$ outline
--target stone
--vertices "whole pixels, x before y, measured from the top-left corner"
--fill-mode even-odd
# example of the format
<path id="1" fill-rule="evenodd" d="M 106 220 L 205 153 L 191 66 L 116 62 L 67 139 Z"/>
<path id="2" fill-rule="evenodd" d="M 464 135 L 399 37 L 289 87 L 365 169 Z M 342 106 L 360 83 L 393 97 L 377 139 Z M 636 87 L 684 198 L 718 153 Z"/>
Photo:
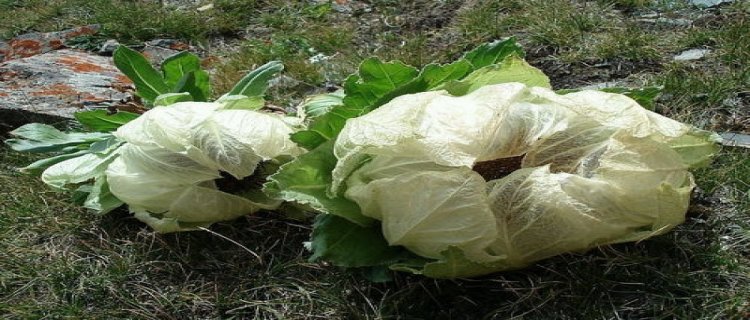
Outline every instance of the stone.
<path id="1" fill-rule="evenodd" d="M 598 90 L 608 88 L 621 86 L 619 85 L 621 84 L 615 81 L 610 81 L 608 82 L 596 83 L 584 86 L 579 88 L 579 89 L 584 90 Z"/>
<path id="2" fill-rule="evenodd" d="M 21 35 L 6 42 L 0 41 L 0 62 L 23 58 L 45 53 L 65 47 L 65 41 L 69 39 L 81 36 L 96 34 L 100 30 L 100 25 L 90 25 L 57 32 L 39 33 L 37 32 Z"/>
<path id="3" fill-rule="evenodd" d="M 693 20 L 681 18 L 672 19 L 666 18 L 651 18 L 647 19 L 638 19 L 635 21 L 664 25 L 668 25 L 680 27 L 689 27 L 693 24 Z"/>
<path id="4" fill-rule="evenodd" d="M 673 60 L 678 61 L 684 61 L 697 60 L 701 59 L 711 52 L 711 50 L 707 49 L 691 49 L 682 52 L 674 57 Z"/>
<path id="5" fill-rule="evenodd" d="M 72 118 L 75 112 L 88 109 L 109 107 L 133 98 L 133 83 L 117 70 L 110 58 L 70 49 L 62 49 L 25 58 L 7 61 L 0 65 L 0 109 L 23 112 L 24 111 L 59 117 Z"/>
<path id="6" fill-rule="evenodd" d="M 171 39 L 155 39 L 144 43 L 144 47 L 141 52 L 152 64 L 159 65 L 167 58 L 182 51 L 195 51 L 193 47 L 183 42 Z"/>
<path id="7" fill-rule="evenodd" d="M 696 6 L 701 7 L 715 7 L 726 3 L 730 3 L 734 1 L 732 0 L 690 0 L 689 3 Z"/>
<path id="8" fill-rule="evenodd" d="M 298 80 L 293 78 L 282 74 L 275 77 L 269 80 L 269 88 L 284 89 L 292 88 L 302 83 Z"/>
<path id="9" fill-rule="evenodd" d="M 100 55 L 107 56 L 112 56 L 114 52 L 119 46 L 119 42 L 113 39 L 108 40 L 102 44 L 98 52 Z"/>
<path id="10" fill-rule="evenodd" d="M 719 134 L 722 138 L 721 144 L 725 146 L 750 148 L 750 135 L 746 134 L 730 132 L 726 132 Z"/>
<path id="11" fill-rule="evenodd" d="M 196 11 L 201 12 L 202 12 L 210 10 L 214 8 L 214 4 L 212 3 L 210 3 L 208 4 L 197 8 Z"/>

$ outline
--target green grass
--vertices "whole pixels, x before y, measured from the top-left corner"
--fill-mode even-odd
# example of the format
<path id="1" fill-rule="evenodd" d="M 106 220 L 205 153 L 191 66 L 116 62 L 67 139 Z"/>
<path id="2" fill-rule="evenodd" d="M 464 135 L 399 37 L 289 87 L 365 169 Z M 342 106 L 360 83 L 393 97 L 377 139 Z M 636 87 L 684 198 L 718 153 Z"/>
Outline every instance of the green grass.
<path id="1" fill-rule="evenodd" d="M 232 35 L 242 32 L 248 21 L 255 16 L 259 8 L 268 4 L 263 1 L 250 0 L 230 1 L 217 1 L 213 9 L 204 13 L 199 13 L 194 6 L 183 7 L 163 6 L 157 1 L 97 0 L 53 0 L 47 1 L 33 0 L 23 1 L 1 0 L 0 5 L 0 39 L 7 39 L 20 34 L 37 31 L 42 32 L 54 31 L 86 24 L 102 24 L 102 37 L 116 39 L 122 42 L 129 43 L 157 38 L 172 38 L 195 42 L 201 42 L 214 35 Z"/>
<path id="2" fill-rule="evenodd" d="M 0 316 L 13 319 L 60 318 L 162 318 L 307 319 L 736 319 L 750 318 L 750 149 L 725 148 L 711 166 L 695 171 L 698 187 L 685 223 L 667 234 L 637 243 L 622 244 L 547 259 L 527 269 L 474 279 L 434 280 L 397 273 L 389 283 L 371 283 L 356 271 L 345 271 L 323 264 L 307 262 L 308 252 L 300 245 L 309 238 L 309 222 L 281 219 L 270 212 L 215 225 L 210 229 L 222 237 L 205 231 L 157 235 L 122 210 L 100 217 L 71 204 L 70 194 L 52 191 L 36 178 L 22 175 L 14 169 L 37 158 L 0 148 Z M 512 35 L 525 45 L 531 63 L 549 73 L 558 89 L 611 80 L 665 86 L 655 110 L 676 119 L 717 131 L 750 131 L 750 37 L 750 11 L 745 3 L 725 6 L 690 27 L 654 25 L 636 21 L 638 12 L 653 10 L 677 16 L 691 7 L 671 7 L 664 1 L 443 1 L 370 1 L 369 11 L 355 8 L 353 14 L 338 14 L 332 4 L 272 1 L 216 1 L 214 11 L 198 18 L 196 14 L 145 2 L 95 1 L 73 10 L 74 0 L 0 1 L 0 34 L 53 30 L 87 22 L 98 12 L 109 33 L 130 41 L 169 36 L 200 42 L 213 35 L 235 36 L 234 45 L 216 52 L 221 58 L 214 71 L 215 92 L 223 92 L 249 69 L 276 58 L 286 64 L 285 75 L 297 81 L 292 85 L 271 90 L 271 101 L 292 108 L 302 94 L 323 90 L 324 83 L 339 83 L 363 57 L 374 55 L 421 65 L 434 61 L 447 62 L 479 43 Z M 713 51 L 705 60 L 672 63 L 671 57 L 684 49 L 706 47 Z M 164 13 L 152 20 L 129 21 L 117 15 L 129 9 Z M 0 133 L 28 121 L 51 120 L 30 118 L 13 119 L 0 114 Z M 313 63 L 309 59 L 319 53 L 331 58 L 324 63 Z M 169 13 L 178 16 L 179 25 L 170 27 Z M 251 252 L 226 240 L 222 236 L 240 243 Z M 106 12 L 115 3 L 125 6 Z"/>

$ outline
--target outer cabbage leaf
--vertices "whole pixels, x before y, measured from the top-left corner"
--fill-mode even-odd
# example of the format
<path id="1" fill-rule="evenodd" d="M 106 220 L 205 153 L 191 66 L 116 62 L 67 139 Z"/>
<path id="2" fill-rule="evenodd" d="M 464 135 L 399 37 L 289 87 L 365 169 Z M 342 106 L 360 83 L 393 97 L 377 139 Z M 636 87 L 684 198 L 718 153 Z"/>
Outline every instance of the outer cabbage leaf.
<path id="1" fill-rule="evenodd" d="M 468 168 L 459 168 L 451 170 L 429 171 L 416 170 L 412 168 L 409 172 L 398 174 L 391 177 L 377 179 L 365 184 L 359 184 L 350 178 L 351 185 L 345 196 L 359 204 L 365 214 L 381 221 L 383 234 L 390 245 L 401 245 L 421 256 L 436 259 L 441 257 L 441 252 L 452 246 L 459 247 L 475 260 L 482 261 L 493 260 L 483 251 L 497 236 L 493 215 L 489 209 L 484 178 Z M 389 159 L 385 161 L 375 160 L 357 170 L 357 174 L 373 179 L 370 175 L 384 175 L 381 163 L 388 162 L 386 175 L 409 169 L 397 168 L 398 164 L 413 165 L 409 160 L 402 162 Z"/>
<path id="2" fill-rule="evenodd" d="M 88 153 L 75 158 L 62 161 L 51 166 L 43 172 L 41 177 L 43 182 L 53 187 L 61 189 L 70 184 L 76 184 L 85 182 L 94 178 L 103 172 L 109 164 L 117 155 L 117 153 L 107 154 L 107 155 L 92 153 Z"/>
<path id="3" fill-rule="evenodd" d="M 206 119 L 191 132 L 188 154 L 208 166 L 216 168 L 229 173 L 238 178 L 251 175 L 260 161 L 272 159 L 280 155 L 288 155 L 295 156 L 303 152 L 289 140 L 288 136 L 295 131 L 283 121 L 280 116 L 256 112 L 250 112 L 242 110 L 219 110 Z"/>
<path id="4" fill-rule="evenodd" d="M 32 163 L 27 166 L 20 169 L 21 172 L 33 175 L 38 175 L 51 166 L 60 162 L 71 159 L 90 153 L 88 150 L 80 150 L 72 153 L 68 153 L 62 154 L 48 158 L 41 159 L 36 161 Z"/>
<path id="5" fill-rule="evenodd" d="M 331 260 L 336 261 L 338 266 L 347 267 L 363 267 L 385 265 L 406 259 L 419 259 L 410 252 L 402 247 L 390 246 L 382 236 L 380 226 L 376 224 L 368 226 L 362 226 L 354 224 L 348 220 L 334 215 L 322 214 L 317 216 L 313 228 L 312 240 L 310 246 L 314 253 L 310 258 L 311 261 L 321 260 Z"/>
<path id="6" fill-rule="evenodd" d="M 92 187 L 92 188 L 83 205 L 86 208 L 91 209 L 101 214 L 105 214 L 123 205 L 123 202 L 112 194 L 107 183 L 106 177 L 103 173 L 96 177 L 95 178 L 95 182 Z"/>
<path id="7" fill-rule="evenodd" d="M 153 108 L 136 119 L 131 121 L 120 127 L 113 134 L 120 139 L 129 143 L 141 146 L 159 146 L 175 152 L 184 151 L 189 144 L 190 134 L 198 124 L 202 123 L 217 109 L 222 106 L 220 104 L 199 102 L 181 102 L 168 106 L 162 106 Z"/>
<path id="8" fill-rule="evenodd" d="M 478 69 L 490 65 L 495 64 L 503 60 L 507 57 L 513 55 L 523 57 L 525 53 L 520 45 L 516 43 L 514 38 L 507 38 L 507 39 L 495 41 L 481 45 L 471 51 L 467 52 L 463 57 L 463 59 L 471 63 L 474 69 Z"/>
<path id="9" fill-rule="evenodd" d="M 128 205 L 137 218 L 145 222 L 159 232 L 170 232 L 188 230 L 207 226 L 214 222 L 228 220 L 262 209 L 276 209 L 282 202 L 252 193 L 247 196 L 231 194 L 218 190 L 214 180 L 221 178 L 221 171 L 229 173 L 240 180 L 254 174 L 260 161 L 275 161 L 277 157 L 297 155 L 302 151 L 287 138 L 294 131 L 290 122 L 279 116 L 244 110 L 223 110 L 221 104 L 187 102 L 152 109 L 139 118 L 120 128 L 115 134 L 128 143 L 120 148 L 120 157 L 109 166 L 106 173 L 110 191 Z"/>
<path id="10" fill-rule="evenodd" d="M 300 156 L 296 159 L 282 166 L 279 171 L 268 178 L 268 182 L 264 186 L 263 191 L 270 196 L 307 205 L 320 212 L 340 216 L 358 225 L 365 226 L 370 225 L 374 220 L 362 215 L 357 204 L 339 195 L 328 196 L 327 191 L 331 181 L 330 171 L 336 166 L 336 160 L 332 153 L 333 141 L 329 141 L 314 150 Z"/>
<path id="11" fill-rule="evenodd" d="M 106 110 L 91 110 L 89 111 L 76 112 L 74 115 L 76 119 L 80 123 L 87 128 L 94 131 L 103 132 L 110 132 L 115 130 L 122 125 L 138 117 L 138 114 L 124 111 L 119 111 L 112 113 Z"/>
<path id="12" fill-rule="evenodd" d="M 564 95 L 557 100 L 560 104 L 582 116 L 586 116 L 603 125 L 619 128 L 626 129 L 635 137 L 643 137 L 647 136 L 667 143 L 682 157 L 683 161 L 691 167 L 696 167 L 707 164 L 715 153 L 719 152 L 718 142 L 722 140 L 717 134 L 689 126 L 645 109 L 634 100 L 624 95 L 604 92 L 587 90 Z M 538 94 L 548 96 L 557 96 L 553 93 L 537 90 Z"/>

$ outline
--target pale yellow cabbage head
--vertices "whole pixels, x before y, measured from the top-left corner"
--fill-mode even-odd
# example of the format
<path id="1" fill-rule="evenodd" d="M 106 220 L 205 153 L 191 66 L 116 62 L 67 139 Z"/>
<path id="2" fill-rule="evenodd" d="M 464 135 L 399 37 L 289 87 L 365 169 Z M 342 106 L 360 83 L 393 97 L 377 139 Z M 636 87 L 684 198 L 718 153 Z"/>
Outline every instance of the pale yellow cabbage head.
<path id="1" fill-rule="evenodd" d="M 595 91 L 585 91 L 560 95 L 548 89 L 515 83 L 488 85 L 459 98 L 442 90 L 401 96 L 363 116 L 349 120 L 336 141 L 334 151 L 338 161 L 333 173 L 332 193 L 342 193 L 361 207 L 363 214 L 381 221 L 383 234 L 390 245 L 402 245 L 420 256 L 442 260 L 455 257 L 455 249 L 474 266 L 444 271 L 447 276 L 469 276 L 515 268 L 561 253 L 585 249 L 604 244 L 639 240 L 663 233 L 683 222 L 694 181 L 687 168 L 706 162 L 716 150 L 716 136 L 646 110 L 626 96 Z M 432 276 L 440 277 L 440 270 L 431 270 Z"/>
<path id="2" fill-rule="evenodd" d="M 296 156 L 303 151 L 288 139 L 294 129 L 290 121 L 278 115 L 246 110 L 223 110 L 220 103 L 182 102 L 167 106 L 157 107 L 119 128 L 113 135 L 126 142 L 119 150 L 119 157 L 110 164 L 106 172 L 110 190 L 118 198 L 127 204 L 136 217 L 160 232 L 184 231 L 206 226 L 214 222 L 233 219 L 260 209 L 275 209 L 281 201 L 263 199 L 257 200 L 228 193 L 218 190 L 214 180 L 222 177 L 220 172 L 225 172 L 237 179 L 242 179 L 253 174 L 260 163 L 283 155 Z"/>

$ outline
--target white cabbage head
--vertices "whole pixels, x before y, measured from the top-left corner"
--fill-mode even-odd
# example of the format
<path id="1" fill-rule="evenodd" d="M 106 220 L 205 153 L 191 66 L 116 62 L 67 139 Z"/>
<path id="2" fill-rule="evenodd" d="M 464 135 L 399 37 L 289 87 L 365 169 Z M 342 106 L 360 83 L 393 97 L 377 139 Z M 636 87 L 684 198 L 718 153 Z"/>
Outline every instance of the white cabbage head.
<path id="1" fill-rule="evenodd" d="M 688 167 L 706 162 L 715 151 L 715 136 L 646 110 L 625 95 L 588 91 L 559 95 L 549 89 L 513 83 L 484 86 L 465 96 L 455 97 L 442 90 L 401 96 L 362 117 L 349 119 L 335 143 L 334 153 L 338 161 L 333 173 L 332 193 L 341 194 L 357 203 L 365 215 L 381 221 L 383 234 L 390 245 L 402 245 L 420 256 L 443 260 L 456 249 L 471 262 L 485 267 L 451 271 L 453 276 L 467 276 L 515 268 L 561 253 L 585 249 L 604 244 L 639 240 L 666 232 L 683 221 L 694 182 Z"/>
<path id="2" fill-rule="evenodd" d="M 136 217 L 160 232 L 168 232 L 188 230 L 209 225 L 214 222 L 232 219 L 262 209 L 275 209 L 281 202 L 260 197 L 254 201 L 252 196 L 240 196 L 220 191 L 214 181 L 222 177 L 220 172 L 225 172 L 239 180 L 252 175 L 261 162 L 287 155 L 296 156 L 303 151 L 288 139 L 294 131 L 292 122 L 278 115 L 246 110 L 222 110 L 222 105 L 217 103 L 181 102 L 169 106 L 157 107 L 119 128 L 113 135 L 126 142 L 119 150 L 119 157 L 110 164 L 106 172 L 110 190 L 118 198 L 127 204 Z"/>

